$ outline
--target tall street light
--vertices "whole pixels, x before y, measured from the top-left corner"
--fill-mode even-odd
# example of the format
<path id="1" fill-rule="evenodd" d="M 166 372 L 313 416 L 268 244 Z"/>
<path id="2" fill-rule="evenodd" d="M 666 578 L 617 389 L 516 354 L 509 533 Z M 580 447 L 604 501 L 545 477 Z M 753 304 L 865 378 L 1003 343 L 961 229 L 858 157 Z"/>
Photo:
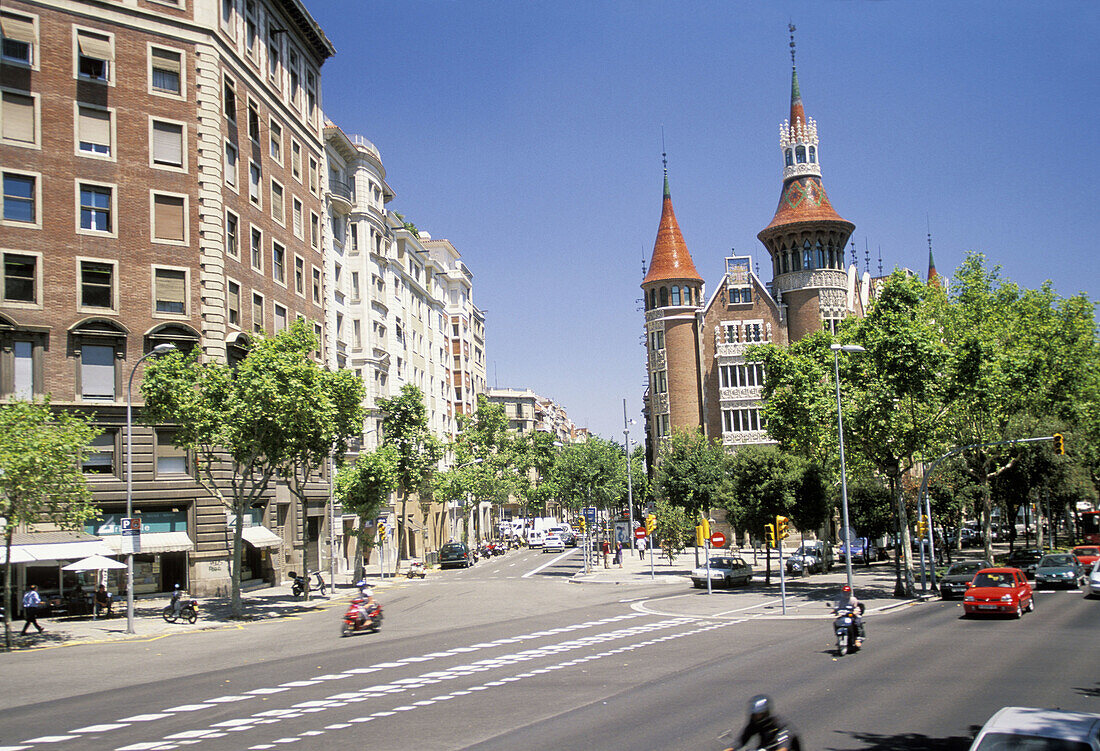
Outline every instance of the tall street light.
<path id="1" fill-rule="evenodd" d="M 834 354 L 834 375 L 836 387 L 838 418 L 839 455 L 840 460 L 842 491 L 842 519 L 845 550 L 847 584 L 850 590 L 853 585 L 852 558 L 852 541 L 849 517 L 844 450 L 843 428 L 838 359 L 839 352 L 857 353 L 866 351 L 864 347 L 857 345 L 842 345 L 834 343 L 830 347 Z"/>
<path id="2" fill-rule="evenodd" d="M 480 464 L 485 460 L 481 457 L 451 468 L 455 471 L 474 465 Z M 462 532 L 463 542 L 465 543 L 467 536 L 466 511 L 466 504 L 463 502 L 463 519 Z M 451 530 L 450 538 L 454 539 L 454 524 L 455 520 L 450 513 L 448 514 Z"/>
<path id="3" fill-rule="evenodd" d="M 628 481 L 628 506 L 631 522 L 629 526 L 629 531 L 632 535 L 633 529 L 633 515 L 634 511 L 633 506 L 632 483 L 632 466 L 630 446 L 630 425 L 634 424 L 635 420 L 629 420 L 627 416 L 627 401 L 624 397 L 623 401 L 624 413 L 624 445 L 626 453 L 626 457 Z"/>
<path id="4" fill-rule="evenodd" d="M 128 520 L 133 517 L 132 507 L 132 384 L 138 366 L 145 360 L 152 356 L 164 354 L 176 350 L 176 346 L 171 343 L 163 343 L 155 346 L 152 350 L 141 357 L 133 366 L 129 379 L 127 390 L 126 430 L 127 455 L 126 478 L 126 514 Z M 134 628 L 133 549 L 132 543 L 127 558 L 127 634 L 135 634 Z"/>

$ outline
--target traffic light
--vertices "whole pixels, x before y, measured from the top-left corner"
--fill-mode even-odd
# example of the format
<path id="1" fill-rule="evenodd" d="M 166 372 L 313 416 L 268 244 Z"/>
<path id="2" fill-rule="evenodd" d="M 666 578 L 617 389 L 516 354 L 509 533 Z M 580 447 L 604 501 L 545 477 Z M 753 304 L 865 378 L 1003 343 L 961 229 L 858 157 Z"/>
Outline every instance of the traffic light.
<path id="1" fill-rule="evenodd" d="M 776 534 L 775 526 L 771 524 L 765 524 L 765 539 L 767 547 L 775 547 L 776 543 Z"/>
<path id="2" fill-rule="evenodd" d="M 583 517 L 578 520 L 578 525 L 579 529 L 582 534 L 586 532 L 586 521 Z"/>
<path id="3" fill-rule="evenodd" d="M 706 541 L 707 537 L 704 533 L 704 527 L 702 524 L 695 527 L 696 539 L 696 545 L 701 547 L 706 545 Z"/>
<path id="4" fill-rule="evenodd" d="M 705 539 L 709 539 L 711 535 L 710 524 L 710 520 L 705 517 L 701 517 L 700 527 L 702 531 L 702 537 Z"/>
<path id="5" fill-rule="evenodd" d="M 775 535 L 777 540 L 781 541 L 785 539 L 789 536 L 788 526 L 789 518 L 782 516 L 776 516 Z"/>
<path id="6" fill-rule="evenodd" d="M 1065 455 L 1064 438 L 1061 433 L 1054 433 L 1053 438 L 1054 450 L 1057 455 Z"/>
<path id="7" fill-rule="evenodd" d="M 646 516 L 645 522 L 645 526 L 647 534 L 652 534 L 655 528 L 656 522 L 656 515 L 650 514 Z"/>
<path id="8" fill-rule="evenodd" d="M 928 517 L 922 514 L 919 518 L 918 525 L 918 536 L 922 538 L 926 537 L 928 530 Z"/>
<path id="9" fill-rule="evenodd" d="M 377 532 L 379 540 L 384 540 L 386 535 L 386 528 L 385 523 L 381 522 L 378 525 L 378 530 Z"/>

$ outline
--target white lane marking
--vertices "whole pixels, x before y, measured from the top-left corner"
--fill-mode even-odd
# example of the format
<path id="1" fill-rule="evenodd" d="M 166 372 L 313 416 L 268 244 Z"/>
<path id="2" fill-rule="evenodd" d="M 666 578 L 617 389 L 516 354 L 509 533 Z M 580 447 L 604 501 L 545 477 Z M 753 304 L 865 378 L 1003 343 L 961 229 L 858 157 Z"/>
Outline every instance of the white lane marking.
<path id="1" fill-rule="evenodd" d="M 541 565 L 523 575 L 521 578 L 528 578 L 538 573 L 544 569 L 554 564 L 568 556 L 573 554 L 576 550 L 569 550 L 555 557 L 548 562 Z"/>
<path id="2" fill-rule="evenodd" d="M 111 724 L 104 724 L 92 725 L 71 730 L 70 733 L 89 733 L 104 732 L 129 726 L 127 723 L 113 723 Z"/>
<path id="3" fill-rule="evenodd" d="M 742 612 L 768 606 L 773 606 L 781 602 L 780 598 L 768 601 L 754 605 L 719 612 L 714 615 L 717 616 L 723 616 L 730 614 Z"/>
<path id="4" fill-rule="evenodd" d="M 141 714 L 119 719 L 119 722 L 140 722 L 151 721 L 165 718 L 171 716 L 164 713 L 155 713 L 153 714 Z"/>

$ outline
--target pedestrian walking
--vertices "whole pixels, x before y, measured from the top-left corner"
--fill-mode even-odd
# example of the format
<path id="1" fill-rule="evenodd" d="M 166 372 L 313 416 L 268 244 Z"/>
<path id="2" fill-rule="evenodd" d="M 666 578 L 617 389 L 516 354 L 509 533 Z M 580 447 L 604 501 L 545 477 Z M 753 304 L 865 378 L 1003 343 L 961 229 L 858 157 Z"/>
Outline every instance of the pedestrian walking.
<path id="1" fill-rule="evenodd" d="M 603 563 L 603 568 L 610 568 L 609 563 L 609 557 L 611 548 L 608 541 L 605 537 L 601 544 L 601 548 Z"/>
<path id="2" fill-rule="evenodd" d="M 624 567 L 623 566 L 623 548 L 622 541 L 620 540 L 616 542 L 615 561 L 620 568 Z"/>
<path id="3" fill-rule="evenodd" d="M 45 630 L 37 623 L 37 612 L 42 602 L 37 590 L 37 585 L 31 584 L 29 590 L 24 594 L 23 601 L 23 607 L 25 624 L 20 634 L 25 635 L 29 627 L 33 624 L 40 634 Z"/>
<path id="4" fill-rule="evenodd" d="M 635 546 L 641 560 L 644 560 L 645 556 L 646 546 L 646 540 L 643 536 L 643 538 L 637 538 L 635 542 Z"/>

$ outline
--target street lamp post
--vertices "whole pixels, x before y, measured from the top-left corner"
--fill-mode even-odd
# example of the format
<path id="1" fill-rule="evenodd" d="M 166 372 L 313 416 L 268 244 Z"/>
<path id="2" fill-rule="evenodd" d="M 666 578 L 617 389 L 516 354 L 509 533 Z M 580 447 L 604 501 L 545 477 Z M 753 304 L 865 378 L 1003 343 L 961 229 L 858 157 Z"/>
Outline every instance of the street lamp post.
<path id="1" fill-rule="evenodd" d="M 627 401 L 624 397 L 623 401 L 624 415 L 624 445 L 626 453 L 626 457 L 628 484 L 628 509 L 631 521 L 628 531 L 629 535 L 633 533 L 634 515 L 632 488 L 632 464 L 631 457 L 629 427 L 634 421 L 628 419 L 627 414 Z"/>
<path id="2" fill-rule="evenodd" d="M 852 545 L 851 530 L 849 524 L 849 517 L 844 450 L 843 427 L 839 374 L 838 357 L 840 351 L 854 353 L 866 351 L 864 347 L 857 345 L 842 345 L 834 343 L 830 347 L 834 354 L 834 374 L 836 389 L 838 421 L 839 455 L 840 461 L 842 492 L 842 521 L 844 537 L 847 584 L 850 590 L 853 585 L 852 558 Z"/>
<path id="3" fill-rule="evenodd" d="M 152 350 L 141 357 L 132 368 L 127 387 L 126 432 L 127 454 L 126 479 L 126 513 L 127 519 L 133 518 L 132 508 L 132 384 L 138 366 L 145 360 L 152 356 L 168 353 L 175 350 L 176 346 L 171 343 L 163 343 L 155 346 Z M 132 545 L 127 555 L 127 634 L 134 634 L 133 550 Z"/>
<path id="4" fill-rule="evenodd" d="M 462 532 L 463 542 L 466 543 L 468 529 L 466 513 L 466 505 L 464 502 L 462 508 L 463 513 Z M 478 458 L 451 468 L 456 471 L 464 468 L 482 463 L 485 460 L 482 458 Z M 453 540 L 454 534 L 454 520 L 449 512 L 448 516 L 451 523 L 450 536 Z"/>

